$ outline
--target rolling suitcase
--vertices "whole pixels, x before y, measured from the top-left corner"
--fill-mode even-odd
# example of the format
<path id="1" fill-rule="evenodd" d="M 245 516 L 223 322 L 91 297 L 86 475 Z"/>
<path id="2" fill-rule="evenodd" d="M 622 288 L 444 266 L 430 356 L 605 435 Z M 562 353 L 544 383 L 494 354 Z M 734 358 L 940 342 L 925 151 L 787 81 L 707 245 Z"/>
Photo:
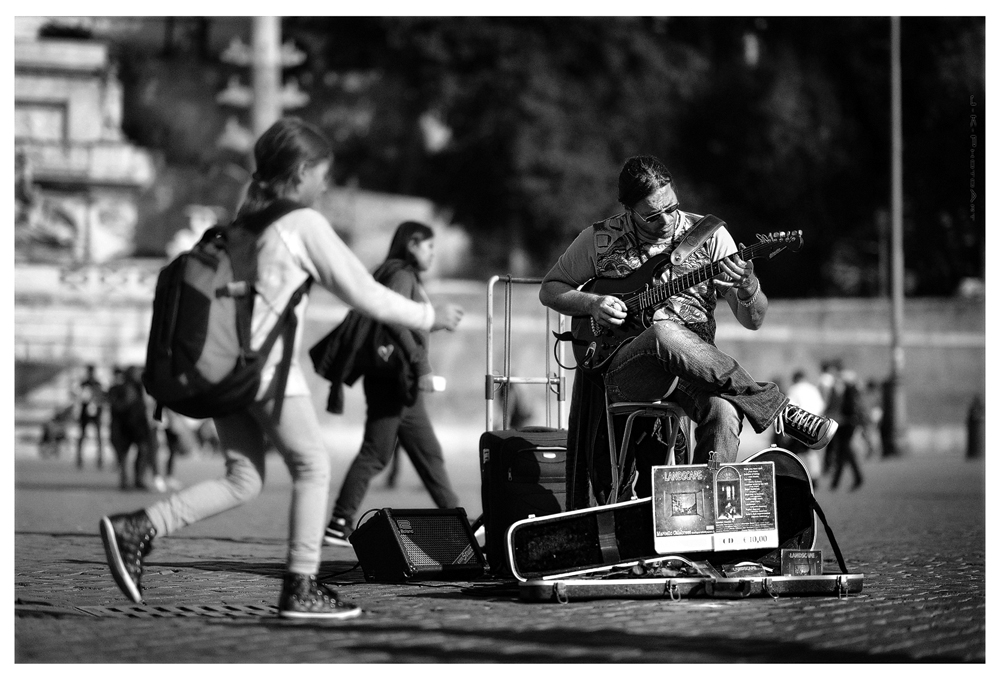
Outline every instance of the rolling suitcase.
<path id="1" fill-rule="evenodd" d="M 545 377 L 520 377 L 511 375 L 511 343 L 513 285 L 538 285 L 542 280 L 495 276 L 488 283 L 487 306 L 486 430 L 481 437 L 479 447 L 483 514 L 480 520 L 486 535 L 486 557 L 492 577 L 511 577 L 504 539 L 508 528 L 518 520 L 562 512 L 566 506 L 566 452 L 567 432 L 564 425 L 565 379 L 560 359 L 553 371 L 550 365 L 551 312 L 546 310 L 545 337 Z M 543 385 L 546 389 L 546 427 L 510 428 L 512 389 L 518 385 Z M 503 361 L 501 372 L 494 372 L 494 286 L 499 281 L 504 281 L 504 338 L 502 350 Z M 502 403 L 502 427 L 494 430 L 494 410 L 498 396 Z M 556 396 L 556 427 L 552 426 L 551 393 Z M 560 332 L 565 319 L 557 314 Z"/>

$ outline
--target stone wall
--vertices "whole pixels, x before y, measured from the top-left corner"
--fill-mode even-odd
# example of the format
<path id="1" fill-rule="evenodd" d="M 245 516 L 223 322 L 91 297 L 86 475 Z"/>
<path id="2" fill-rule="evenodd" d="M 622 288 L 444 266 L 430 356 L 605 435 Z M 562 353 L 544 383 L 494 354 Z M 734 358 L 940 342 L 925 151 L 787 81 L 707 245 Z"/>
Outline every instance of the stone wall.
<path id="1" fill-rule="evenodd" d="M 18 269 L 15 302 L 15 357 L 19 360 L 52 361 L 78 366 L 90 361 L 106 368 L 116 363 L 143 362 L 156 267 L 147 263 L 110 270 L 79 271 L 72 277 L 42 268 Z M 814 380 L 822 360 L 839 357 L 863 379 L 885 379 L 890 367 L 888 301 L 839 298 L 835 300 L 772 300 L 764 328 L 754 333 L 740 328 L 725 309 L 719 312 L 718 345 L 738 359 L 760 380 L 788 381 L 796 368 L 804 368 Z M 906 301 L 905 334 L 907 413 L 913 444 L 919 448 L 960 446 L 965 418 L 974 395 L 985 395 L 985 304 L 984 300 L 923 299 Z M 436 372 L 448 380 L 448 390 L 429 397 L 436 423 L 458 426 L 485 425 L 486 285 L 481 282 L 434 280 L 427 285 L 432 296 L 451 299 L 463 305 L 467 313 L 456 333 L 434 333 L 431 358 Z M 324 414 L 329 385 L 312 373 L 307 350 L 345 316 L 347 307 L 326 291 L 315 290 L 307 316 L 301 361 L 306 366 L 315 405 L 324 422 L 332 426 L 363 423 L 365 406 L 360 384 L 347 390 L 344 416 Z M 556 368 L 545 345 L 545 316 L 533 286 L 515 288 L 512 325 L 512 363 L 516 374 L 538 376 Z M 496 288 L 495 373 L 502 369 L 502 286 Z M 521 391 L 535 409 L 537 423 L 544 422 L 544 393 L 541 386 L 525 386 Z M 27 398 L 47 409 L 62 396 L 59 389 L 46 389 Z M 573 371 L 567 372 L 567 395 L 572 385 Z M 62 291 L 58 294 L 40 292 L 53 286 Z"/>

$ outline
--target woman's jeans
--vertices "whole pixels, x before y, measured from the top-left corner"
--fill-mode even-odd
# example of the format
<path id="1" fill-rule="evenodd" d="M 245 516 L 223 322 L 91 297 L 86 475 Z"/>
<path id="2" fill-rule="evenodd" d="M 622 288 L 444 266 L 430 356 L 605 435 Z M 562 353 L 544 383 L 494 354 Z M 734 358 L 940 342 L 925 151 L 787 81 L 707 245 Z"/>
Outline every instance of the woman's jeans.
<path id="1" fill-rule="evenodd" d="M 742 419 L 744 415 L 757 433 L 763 432 L 789 402 L 774 383 L 758 383 L 732 358 L 681 324 L 666 319 L 655 322 L 616 354 L 604 376 L 609 400 L 613 402 L 624 401 L 653 401 L 661 399 L 675 377 L 681 378 L 678 387 L 670 396 L 696 424 L 694 463 L 707 463 L 711 451 L 719 462 L 735 462 L 738 453 Z"/>
<path id="2" fill-rule="evenodd" d="M 418 393 L 417 401 L 410 407 L 379 397 L 365 385 L 368 409 L 362 446 L 347 472 L 334 507 L 333 515 L 352 523 L 374 477 L 388 465 L 395 453 L 397 436 L 400 444 L 406 451 L 424 485 L 438 508 L 453 508 L 458 506 L 458 499 L 451 486 L 444 464 L 442 449 L 435 434 L 425 407 L 423 393 Z"/>
<path id="3" fill-rule="evenodd" d="M 145 509 L 159 535 L 169 535 L 190 524 L 239 506 L 257 496 L 263 487 L 265 472 L 265 456 L 269 448 L 265 437 L 272 442 L 284 459 L 293 479 L 287 566 L 289 572 L 314 575 L 318 572 L 323 535 L 326 521 L 330 474 L 330 461 L 312 401 L 308 396 L 285 396 L 279 423 L 272 422 L 273 401 L 257 402 L 246 410 L 214 420 L 226 461 L 226 474 L 223 478 L 205 481 L 185 489 Z"/>

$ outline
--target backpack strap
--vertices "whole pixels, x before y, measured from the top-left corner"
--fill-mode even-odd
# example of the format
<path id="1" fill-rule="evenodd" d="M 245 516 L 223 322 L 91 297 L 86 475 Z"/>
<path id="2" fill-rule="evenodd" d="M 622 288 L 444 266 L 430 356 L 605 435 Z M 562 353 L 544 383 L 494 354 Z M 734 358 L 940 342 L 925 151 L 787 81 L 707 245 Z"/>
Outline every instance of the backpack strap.
<path id="1" fill-rule="evenodd" d="M 243 244 L 238 253 L 230 249 L 230 259 L 233 269 L 234 279 L 238 282 L 246 282 L 246 286 L 235 292 L 233 296 L 236 304 L 236 328 L 238 340 L 244 362 L 250 353 L 251 326 L 255 291 L 254 287 L 257 277 L 256 241 L 266 228 L 292 211 L 306 207 L 299 203 L 285 199 L 277 199 L 264 209 L 245 217 L 237 218 L 229 228 L 242 228 L 254 237 Z"/>
<path id="2" fill-rule="evenodd" d="M 294 342 L 298 321 L 296 308 L 310 287 L 312 280 L 308 279 L 293 293 L 284 311 L 275 324 L 275 328 L 265 342 L 268 346 L 266 351 L 269 353 L 280 331 L 283 342 L 283 354 L 272 379 L 275 389 L 273 416 L 276 421 L 280 419 L 285 390 L 294 354 Z"/>
<path id="3" fill-rule="evenodd" d="M 838 543 L 830 526 L 825 516 L 814 495 L 810 495 L 810 505 L 820 519 L 823 525 L 830 543 L 832 547 L 840 569 L 845 574 L 849 573 L 844 559 Z"/>
<path id="4" fill-rule="evenodd" d="M 232 293 L 236 307 L 236 331 L 244 365 L 251 355 L 251 329 L 257 272 L 256 242 L 267 227 L 291 212 L 306 207 L 298 202 L 280 198 L 262 210 L 245 217 L 239 217 L 221 232 L 228 237 L 232 235 L 232 230 L 238 228 L 248 232 L 251 238 L 227 239 L 227 246 L 236 284 Z M 305 281 L 292 295 L 288 303 L 258 350 L 259 355 L 267 357 L 279 337 L 283 338 L 283 354 L 275 373 L 275 400 L 274 417 L 279 419 L 294 349 L 294 340 L 298 321 L 295 309 L 311 285 L 312 278 Z"/>

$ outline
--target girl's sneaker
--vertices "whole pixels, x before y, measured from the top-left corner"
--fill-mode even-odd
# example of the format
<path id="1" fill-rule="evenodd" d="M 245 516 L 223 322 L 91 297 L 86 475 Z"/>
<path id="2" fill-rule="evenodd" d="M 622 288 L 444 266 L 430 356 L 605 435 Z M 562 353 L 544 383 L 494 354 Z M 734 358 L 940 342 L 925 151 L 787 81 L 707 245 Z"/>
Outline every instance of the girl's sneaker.
<path id="1" fill-rule="evenodd" d="M 131 513 L 106 516 L 100 520 L 99 527 L 109 567 L 115 581 L 123 593 L 136 603 L 142 603 L 142 590 L 143 561 L 152 549 L 152 540 L 156 535 L 156 531 L 144 510 Z"/>
<path id="2" fill-rule="evenodd" d="M 334 516 L 325 530 L 324 534 L 323 543 L 326 545 L 342 547 L 352 547 L 349 538 L 352 532 L 351 524 L 348 520 Z"/>
<path id="3" fill-rule="evenodd" d="M 317 582 L 315 576 L 292 573 L 287 573 L 285 577 L 279 604 L 279 616 L 285 618 L 312 619 L 347 619 L 361 615 L 361 609 L 357 606 L 340 600 L 336 592 L 325 585 Z"/>

